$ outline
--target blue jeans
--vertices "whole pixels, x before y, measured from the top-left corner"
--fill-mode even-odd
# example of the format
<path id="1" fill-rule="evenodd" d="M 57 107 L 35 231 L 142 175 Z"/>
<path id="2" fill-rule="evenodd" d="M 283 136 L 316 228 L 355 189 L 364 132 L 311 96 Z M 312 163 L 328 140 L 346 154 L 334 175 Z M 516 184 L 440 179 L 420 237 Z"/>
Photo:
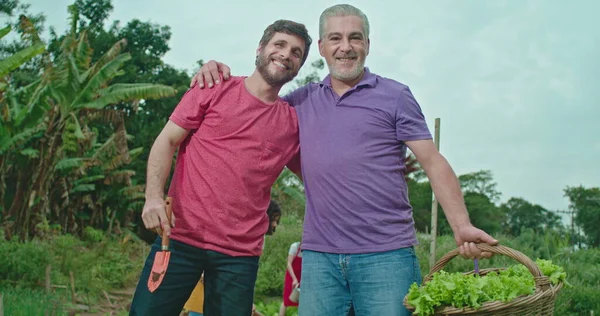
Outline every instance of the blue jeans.
<path id="1" fill-rule="evenodd" d="M 178 316 L 199 280 L 203 271 L 205 272 L 204 281 L 205 291 L 204 316 L 246 316 L 251 315 L 256 280 L 259 262 L 259 257 L 233 257 L 218 252 L 197 248 L 174 240 L 170 241 L 171 254 L 167 271 L 159 288 L 153 294 L 148 291 L 147 283 L 156 254 L 161 248 L 161 239 L 160 236 L 152 246 L 150 253 L 146 260 L 131 306 L 130 312 L 131 316 L 153 315 Z"/>
<path id="2" fill-rule="evenodd" d="M 303 251 L 302 276 L 299 310 L 299 316 L 347 316 L 352 305 L 356 316 L 376 315 L 397 316 L 412 315 L 403 305 L 403 300 L 413 282 L 421 283 L 421 275 L 418 261 L 413 246 L 392 251 L 362 254 L 339 254 L 316 252 L 307 250 Z"/>

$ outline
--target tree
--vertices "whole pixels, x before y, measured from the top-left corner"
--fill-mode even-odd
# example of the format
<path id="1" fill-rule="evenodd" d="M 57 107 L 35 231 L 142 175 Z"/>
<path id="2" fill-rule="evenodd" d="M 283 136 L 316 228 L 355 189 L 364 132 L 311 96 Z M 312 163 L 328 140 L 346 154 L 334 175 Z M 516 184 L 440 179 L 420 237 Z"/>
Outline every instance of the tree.
<path id="1" fill-rule="evenodd" d="M 497 202 L 501 195 L 499 191 L 497 191 L 497 183 L 494 182 L 492 172 L 489 170 L 482 170 L 479 171 L 462 175 L 458 178 L 460 182 L 463 192 L 472 192 L 481 194 L 487 196 L 491 202 Z"/>
<path id="2" fill-rule="evenodd" d="M 21 155 L 26 155 L 34 154 L 31 150 L 21 149 L 21 144 L 25 142 L 32 134 L 36 133 L 35 122 L 31 122 L 30 118 L 38 115 L 38 112 L 28 108 L 18 106 L 17 93 L 13 87 L 9 85 L 11 79 L 6 77 L 13 71 L 36 56 L 42 53 L 45 49 L 45 45 L 36 36 L 36 41 L 30 45 L 0 61 L 0 123 L 0 165 L 0 215 L 5 207 L 6 182 L 6 177 L 12 166 L 10 162 Z M 12 26 L 8 26 L 0 31 L 0 39 L 10 32 Z M 27 18 L 21 17 L 22 24 L 28 23 Z"/>
<path id="3" fill-rule="evenodd" d="M 564 189 L 564 196 L 569 198 L 571 211 L 575 212 L 575 223 L 582 228 L 587 238 L 586 239 L 590 246 L 595 247 L 600 246 L 600 231 L 598 228 L 600 225 L 600 188 L 596 187 L 590 188 L 586 188 L 582 186 L 575 187 L 568 187 Z"/>
<path id="4" fill-rule="evenodd" d="M 111 0 L 76 0 L 74 4 L 80 14 L 80 22 L 79 29 L 86 29 L 90 32 L 96 33 L 103 31 L 104 23 L 109 16 L 113 8 Z"/>
<path id="5" fill-rule="evenodd" d="M 431 220 L 432 193 L 431 184 L 427 181 L 418 181 L 409 177 L 407 183 L 410 203 L 413 210 L 413 215 L 416 230 L 422 232 L 430 232 Z"/>
<path id="6" fill-rule="evenodd" d="M 529 229 L 533 230 L 536 234 L 543 234 L 547 231 L 556 230 L 561 228 L 560 220 L 560 216 L 546 209 L 539 205 L 531 203 L 522 198 L 517 198 L 513 197 L 505 203 L 501 205 L 502 212 L 506 214 L 506 219 L 503 224 L 505 232 L 513 236 L 519 236 L 524 230 Z"/>
<path id="7" fill-rule="evenodd" d="M 503 228 L 501 224 L 505 221 L 506 213 L 493 203 L 487 195 L 477 192 L 468 191 L 464 195 L 465 204 L 467 208 L 472 224 L 490 234 L 495 234 L 501 232 Z"/>
<path id="8" fill-rule="evenodd" d="M 3 217 L 13 224 L 22 239 L 29 237 L 43 224 L 54 217 L 68 232 L 77 228 L 76 210 L 69 208 L 62 212 L 74 193 L 95 191 L 94 181 L 104 180 L 110 182 L 101 172 L 88 177 L 87 171 L 95 166 L 110 172 L 129 161 L 130 157 L 122 111 L 116 108 L 115 104 L 171 96 L 176 92 L 173 88 L 163 85 L 140 83 L 127 83 L 109 84 L 112 80 L 123 73 L 122 68 L 131 58 L 130 54 L 121 52 L 127 41 L 120 40 L 95 62 L 91 62 L 92 50 L 87 39 L 87 29 L 77 29 L 79 13 L 75 5 L 68 7 L 71 14 L 71 30 L 64 38 L 60 46 L 60 52 L 53 61 L 46 63 L 42 77 L 22 91 L 29 101 L 24 107 L 42 109 L 43 119 L 36 122 L 41 129 L 35 138 L 28 143 L 30 156 L 28 167 L 18 169 L 11 184 L 14 195 L 7 213 Z M 98 142 L 98 133 L 91 128 L 93 120 L 102 120 L 115 131 L 105 141 Z M 112 179 L 122 179 L 128 185 L 128 172 L 113 175 Z M 99 201 L 92 201 L 88 206 Z"/>
<path id="9" fill-rule="evenodd" d="M 324 63 L 323 59 L 319 59 L 314 61 L 310 64 L 310 69 L 308 73 L 302 77 L 294 79 L 294 84 L 292 90 L 303 86 L 309 83 L 314 82 L 318 82 L 322 79 L 320 79 L 319 71 L 324 70 Z"/>

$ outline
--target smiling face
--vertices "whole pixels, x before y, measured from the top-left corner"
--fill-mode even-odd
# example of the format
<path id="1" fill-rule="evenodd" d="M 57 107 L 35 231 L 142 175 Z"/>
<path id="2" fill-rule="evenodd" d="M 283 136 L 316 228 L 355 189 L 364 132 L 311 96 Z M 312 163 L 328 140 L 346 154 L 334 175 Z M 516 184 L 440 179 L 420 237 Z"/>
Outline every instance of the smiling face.
<path id="1" fill-rule="evenodd" d="M 366 58 L 369 52 L 369 40 L 365 32 L 363 22 L 359 16 L 336 16 L 328 17 L 325 23 L 325 30 L 324 35 L 319 41 L 319 49 L 320 53 L 326 60 L 332 78 L 342 81 L 347 81 L 355 79 L 362 75 Z"/>
<path id="2" fill-rule="evenodd" d="M 292 80 L 297 75 L 303 61 L 305 43 L 304 40 L 297 36 L 284 33 L 275 33 L 269 42 L 265 45 L 258 48 L 257 53 L 257 59 L 256 63 L 257 69 L 263 78 L 269 85 L 276 86 L 280 86 Z"/>

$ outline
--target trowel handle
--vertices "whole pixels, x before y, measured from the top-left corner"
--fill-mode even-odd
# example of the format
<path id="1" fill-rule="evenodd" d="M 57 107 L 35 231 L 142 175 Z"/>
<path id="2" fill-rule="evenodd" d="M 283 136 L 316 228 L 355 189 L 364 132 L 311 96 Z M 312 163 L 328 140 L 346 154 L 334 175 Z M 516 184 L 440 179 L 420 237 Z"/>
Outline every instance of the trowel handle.
<path id="1" fill-rule="evenodd" d="M 172 199 L 171 197 L 167 197 L 165 201 L 166 207 L 166 213 L 168 221 L 168 225 L 172 224 L 171 223 L 172 217 Z M 167 236 L 166 230 L 163 229 L 162 236 L 162 250 L 165 251 L 169 250 L 169 246 L 170 240 L 168 234 Z"/>

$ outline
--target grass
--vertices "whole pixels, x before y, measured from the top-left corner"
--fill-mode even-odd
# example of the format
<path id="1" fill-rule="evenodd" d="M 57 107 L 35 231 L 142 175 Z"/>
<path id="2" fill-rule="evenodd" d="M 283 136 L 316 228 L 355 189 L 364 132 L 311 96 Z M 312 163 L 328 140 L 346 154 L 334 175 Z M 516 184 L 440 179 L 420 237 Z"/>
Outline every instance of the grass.
<path id="1" fill-rule="evenodd" d="M 4 306 L 4 311 L 5 315 L 18 316 L 47 315 L 67 315 L 63 307 L 64 296 L 58 293 L 50 294 L 46 294 L 44 290 L 38 289 L 33 289 L 28 287 L 0 285 L 0 293 L 2 293 Z"/>
<path id="2" fill-rule="evenodd" d="M 69 286 L 69 273 L 74 272 L 77 301 L 93 308 L 106 301 L 103 291 L 132 287 L 138 280 L 149 246 L 135 238 L 131 233 L 116 237 L 104 236 L 101 232 L 88 230 L 82 239 L 67 235 L 57 236 L 44 240 L 36 240 L 28 242 L 0 241 L 0 293 L 4 294 L 5 315 L 39 315 L 49 311 L 49 315 L 66 315 L 70 305 L 70 294 L 66 289 L 55 288 L 53 293 L 46 294 L 44 287 L 46 266 L 52 266 L 50 278 L 53 285 Z M 532 259 L 540 258 L 549 259 L 566 269 L 568 281 L 573 287 L 563 287 L 557 298 L 555 315 L 589 315 L 591 310 L 600 315 L 600 249 L 592 249 L 573 252 L 566 243 L 551 235 L 537 235 L 531 232 L 526 232 L 519 237 L 495 236 L 504 245 L 520 251 Z M 288 249 L 292 243 L 300 240 L 302 232 L 302 222 L 299 216 L 285 215 L 274 236 L 268 236 L 260 264 L 255 292 L 257 306 L 267 316 L 277 313 L 281 300 Z M 420 243 L 416 248 L 423 276 L 429 273 L 429 255 L 430 243 L 427 236 L 418 235 Z M 473 270 L 473 261 L 457 257 L 448 263 L 444 270 L 466 272 Z M 499 255 L 491 259 L 480 261 L 480 267 L 505 267 L 516 263 L 513 259 Z M 440 236 L 437 245 L 437 259 L 454 248 L 455 244 L 452 236 Z M 295 315 L 297 309 L 289 308 L 287 316 Z"/>
<path id="3" fill-rule="evenodd" d="M 132 286 L 137 280 L 149 247 L 129 233 L 115 238 L 96 234 L 96 239 L 89 239 L 86 234 L 82 240 L 70 235 L 54 236 L 44 240 L 35 240 L 27 242 L 8 241 L 0 241 L 0 293 L 4 294 L 5 309 L 28 315 L 39 315 L 38 309 L 51 307 L 50 312 L 59 315 L 70 307 L 71 295 L 67 290 L 71 288 L 70 274 L 73 274 L 77 303 L 87 305 L 93 308 L 101 302 L 106 302 L 103 292 Z M 46 267 L 50 267 L 49 281 L 53 286 L 53 293 L 45 294 Z M 17 315 L 12 312 L 6 311 L 6 315 Z"/>

